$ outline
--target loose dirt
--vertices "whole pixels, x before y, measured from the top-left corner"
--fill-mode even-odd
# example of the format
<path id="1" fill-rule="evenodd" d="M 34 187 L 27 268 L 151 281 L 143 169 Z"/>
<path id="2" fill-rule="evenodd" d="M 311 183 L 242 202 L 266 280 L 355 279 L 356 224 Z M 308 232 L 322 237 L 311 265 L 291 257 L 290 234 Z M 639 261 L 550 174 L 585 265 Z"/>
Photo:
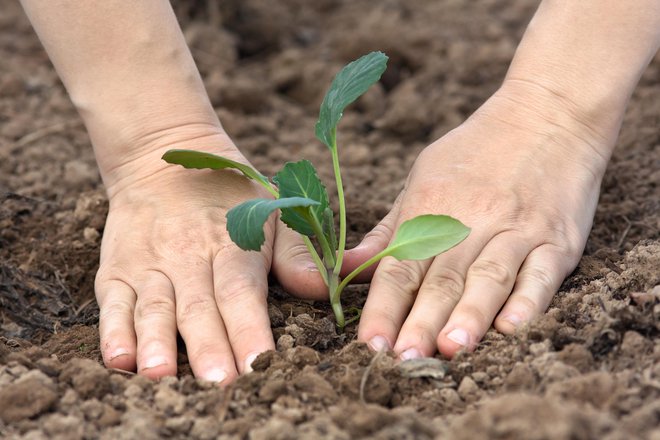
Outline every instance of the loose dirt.
<path id="1" fill-rule="evenodd" d="M 338 336 L 328 305 L 293 299 L 273 282 L 269 309 L 278 350 L 259 356 L 254 371 L 224 390 L 191 377 L 185 354 L 180 356 L 180 376 L 156 381 L 102 368 L 98 343 L 98 309 L 93 298 L 93 284 L 107 204 L 86 133 L 46 55 L 17 3 L 4 3 L 0 17 L 0 433 L 3 438 L 108 438 L 235 438 L 264 439 L 315 438 L 589 439 L 660 438 L 660 56 L 648 68 L 630 103 L 616 151 L 603 182 L 602 195 L 584 257 L 554 299 L 547 313 L 512 337 L 490 331 L 475 352 L 447 361 L 441 358 L 398 364 L 388 355 L 374 355 L 355 340 L 355 327 Z M 496 90 L 537 2 L 521 0 L 441 1 L 246 0 L 219 2 L 175 2 L 175 7 L 215 108 L 232 138 L 263 173 L 272 175 L 284 161 L 297 157 L 311 158 L 328 184 L 332 173 L 323 148 L 313 137 L 313 125 L 322 94 L 333 74 L 347 61 L 371 50 L 384 50 L 392 59 L 382 82 L 358 102 L 342 121 L 342 159 L 350 217 L 349 244 L 354 244 L 389 210 L 418 151 L 462 121 Z M 349 288 L 346 305 L 360 306 L 365 300 L 366 286 Z"/>

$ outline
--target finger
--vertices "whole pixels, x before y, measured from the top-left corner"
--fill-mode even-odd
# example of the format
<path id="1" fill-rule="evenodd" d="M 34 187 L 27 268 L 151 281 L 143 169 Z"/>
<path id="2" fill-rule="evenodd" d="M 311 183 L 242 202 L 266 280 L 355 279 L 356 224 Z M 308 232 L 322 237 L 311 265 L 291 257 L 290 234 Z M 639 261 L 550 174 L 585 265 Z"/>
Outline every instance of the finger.
<path id="1" fill-rule="evenodd" d="M 352 249 L 346 251 L 344 255 L 344 260 L 342 265 L 341 276 L 345 276 L 372 257 L 386 248 L 394 236 L 404 192 L 402 191 L 395 201 L 391 210 L 371 231 L 367 233 L 359 245 Z M 354 278 L 353 282 L 361 283 L 369 281 L 373 276 L 378 266 L 378 262 L 363 271 Z"/>
<path id="2" fill-rule="evenodd" d="M 119 279 L 103 279 L 100 270 L 95 285 L 96 295 L 100 310 L 99 323 L 99 330 L 102 354 L 105 365 L 109 368 L 115 368 L 123 370 L 132 371 L 136 370 L 136 337 L 134 327 L 134 313 L 136 298 L 135 292 L 129 285 Z"/>
<path id="3" fill-rule="evenodd" d="M 410 310 L 424 274 L 430 265 L 432 260 L 418 261 L 399 261 L 391 257 L 386 257 L 381 262 L 374 274 L 368 297 L 362 312 L 358 333 L 358 339 L 368 343 L 372 349 L 378 351 L 391 349 L 405 318 Z"/>
<path id="4" fill-rule="evenodd" d="M 507 231 L 497 235 L 490 240 L 468 270 L 463 294 L 437 339 L 438 348 L 442 354 L 451 357 L 458 351 L 462 349 L 472 349 L 489 328 L 498 312 L 510 294 L 517 274 L 525 258 L 530 250 L 530 245 L 519 238 L 516 233 Z"/>
<path id="5" fill-rule="evenodd" d="M 223 320 L 236 362 L 237 369 L 241 374 L 251 371 L 251 364 L 260 352 L 275 349 L 267 309 L 267 265 L 262 254 L 244 252 L 234 246 L 230 246 L 223 249 L 216 257 L 213 264 L 214 274 L 214 287 L 215 297 Z"/>
<path id="6" fill-rule="evenodd" d="M 175 375 L 177 370 L 176 357 L 177 350 L 176 341 L 176 326 L 174 292 L 171 282 L 163 272 L 151 270 L 146 272 L 145 277 L 136 287 L 137 298 L 134 317 L 137 340 L 137 359 L 138 373 L 143 374 L 151 378 L 158 378 L 170 375 Z"/>
<path id="7" fill-rule="evenodd" d="M 461 245 L 435 257 L 420 287 L 414 304 L 400 331 L 393 351 L 403 360 L 434 355 L 437 350 L 436 338 L 448 320 L 452 312 L 463 294 L 465 283 L 465 276 L 469 267 L 476 259 L 487 241 L 487 236 L 472 234 Z"/>
<path id="8" fill-rule="evenodd" d="M 181 272 L 183 276 L 173 279 L 176 296 L 176 313 L 178 328 L 185 343 L 189 361 L 195 376 L 211 381 L 221 383 L 229 383 L 238 376 L 232 350 L 214 296 L 212 267 L 210 263 L 203 262 L 190 270 Z"/>
<path id="9" fill-rule="evenodd" d="M 533 250 L 526 259 L 519 271 L 513 291 L 506 303 L 500 312 L 495 322 L 495 328 L 505 334 L 511 334 L 520 325 L 543 313 L 547 308 L 553 296 L 559 289 L 564 279 L 572 270 L 577 263 L 569 260 L 559 249 L 552 245 L 546 244 Z"/>
<path id="10" fill-rule="evenodd" d="M 273 260 L 272 271 L 282 286 L 290 293 L 303 298 L 319 300 L 328 298 L 328 289 L 320 273 L 300 235 L 278 220 L 273 248 Z"/>

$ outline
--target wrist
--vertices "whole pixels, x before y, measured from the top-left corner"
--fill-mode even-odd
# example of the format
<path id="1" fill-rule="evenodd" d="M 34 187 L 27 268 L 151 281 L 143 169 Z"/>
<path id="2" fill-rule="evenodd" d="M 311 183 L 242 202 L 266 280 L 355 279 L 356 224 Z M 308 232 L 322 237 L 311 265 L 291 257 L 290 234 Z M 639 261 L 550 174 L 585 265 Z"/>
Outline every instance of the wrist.
<path id="1" fill-rule="evenodd" d="M 165 179 L 169 180 L 188 179 L 193 173 L 180 167 L 171 165 L 162 160 L 163 154 L 170 149 L 192 149 L 200 151 L 206 151 L 224 156 L 236 161 L 248 163 L 246 159 L 235 146 L 219 124 L 190 123 L 155 132 L 147 132 L 143 135 L 132 138 L 130 144 L 125 145 L 126 155 L 114 155 L 111 150 L 97 151 L 97 160 L 106 190 L 111 201 L 128 189 L 154 182 L 158 187 L 158 181 Z"/>
<path id="2" fill-rule="evenodd" d="M 530 150 L 532 155 L 546 155 L 549 160 L 566 161 L 586 165 L 597 180 L 601 178 L 606 168 L 616 140 L 616 133 L 606 133 L 586 118 L 569 102 L 552 92 L 535 84 L 522 81 L 514 81 L 506 83 L 467 120 L 464 126 L 478 132 L 490 132 L 513 140 L 507 144 L 499 144 L 503 154 L 508 155 L 520 150 Z"/>
<path id="3" fill-rule="evenodd" d="M 612 145 L 617 136 L 628 101 L 642 73 L 660 46 L 660 6 L 656 0 L 639 0 L 632 8 L 628 3 L 615 0 L 586 0 L 577 2 L 568 0 L 543 0 L 531 21 L 521 41 L 501 89 L 503 93 L 521 97 L 528 107 L 535 107 L 538 112 L 563 126 L 581 125 L 584 131 Z"/>
<path id="4" fill-rule="evenodd" d="M 551 126 L 585 142 L 593 147 L 596 152 L 608 160 L 614 147 L 625 110 L 625 102 L 619 106 L 604 105 L 599 99 L 591 96 L 583 95 L 578 97 L 572 96 L 559 87 L 555 87 L 539 79 L 529 79 L 508 77 L 493 97 L 494 101 L 504 100 L 518 106 L 521 117 L 531 124 L 544 125 Z"/>

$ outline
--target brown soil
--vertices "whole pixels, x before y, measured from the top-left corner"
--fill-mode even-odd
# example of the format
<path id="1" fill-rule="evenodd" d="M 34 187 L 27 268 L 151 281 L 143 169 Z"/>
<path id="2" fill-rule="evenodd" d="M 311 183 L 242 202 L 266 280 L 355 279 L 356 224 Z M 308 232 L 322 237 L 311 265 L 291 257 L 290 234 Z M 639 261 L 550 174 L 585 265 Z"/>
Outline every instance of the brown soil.
<path id="1" fill-rule="evenodd" d="M 192 379 L 183 355 L 180 377 L 153 382 L 138 376 L 105 370 L 100 363 L 97 327 L 98 309 L 93 299 L 93 282 L 107 205 L 86 133 L 50 63 L 17 3 L 3 3 L 0 21 L 0 434 L 4 438 L 239 438 L 262 439 L 317 438 L 472 438 L 586 439 L 660 438 L 660 90 L 660 56 L 647 70 L 631 101 L 617 149 L 604 181 L 602 196 L 584 258 L 555 298 L 548 313 L 512 338 L 490 331 L 476 351 L 445 362 L 441 358 L 397 365 L 389 355 L 374 355 L 353 340 L 355 328 L 337 336 L 327 304 L 299 301 L 273 285 L 270 310 L 278 351 L 259 356 L 254 373 L 242 377 L 225 390 Z M 343 161 L 351 221 L 349 244 L 353 244 L 388 211 L 418 150 L 461 122 L 497 88 L 536 2 L 522 0 L 473 2 L 298 0 L 235 0 L 214 8 L 203 2 L 178 2 L 175 6 L 217 112 L 235 141 L 262 172 L 272 175 L 284 161 L 301 156 L 314 160 L 328 183 L 331 176 L 323 148 L 313 138 L 313 124 L 320 99 L 331 76 L 348 60 L 377 48 L 392 57 L 383 81 L 356 104 L 342 122 Z M 367 287 L 352 287 L 346 305 L 362 305 Z"/>

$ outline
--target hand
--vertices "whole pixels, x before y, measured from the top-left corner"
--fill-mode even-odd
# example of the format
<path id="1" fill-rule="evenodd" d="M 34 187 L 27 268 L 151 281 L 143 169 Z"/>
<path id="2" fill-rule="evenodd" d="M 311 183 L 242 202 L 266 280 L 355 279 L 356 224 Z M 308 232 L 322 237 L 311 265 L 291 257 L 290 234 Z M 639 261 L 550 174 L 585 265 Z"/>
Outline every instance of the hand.
<path id="1" fill-rule="evenodd" d="M 112 169 L 111 178 L 107 178 L 110 207 L 102 243 L 100 267 L 96 278 L 96 293 L 100 308 L 100 334 L 103 359 L 108 367 L 133 370 L 152 378 L 177 374 L 177 329 L 185 342 L 191 367 L 197 377 L 224 383 L 232 381 L 237 375 L 251 370 L 250 365 L 258 353 L 274 348 L 267 310 L 267 277 L 274 251 L 278 256 L 277 270 L 290 291 L 303 290 L 322 282 L 300 238 L 272 220 L 265 227 L 267 240 L 260 253 L 243 251 L 232 243 L 225 228 L 227 210 L 246 199 L 269 196 L 262 188 L 232 171 L 187 170 L 164 163 L 159 157 L 169 148 L 204 148 L 240 161 L 247 162 L 224 133 L 197 136 L 187 133 L 186 139 L 168 140 L 167 145 Z"/>
<path id="2" fill-rule="evenodd" d="M 522 94 L 502 89 L 465 123 L 425 149 L 415 163 L 404 188 L 391 211 L 364 239 L 359 246 L 347 253 L 345 269 L 350 270 L 385 247 L 400 224 L 409 218 L 426 213 L 446 214 L 456 217 L 473 230 L 467 240 L 448 252 L 424 262 L 399 262 L 389 257 L 383 260 L 375 271 L 360 323 L 358 337 L 378 350 L 391 348 L 403 359 L 433 355 L 437 350 L 450 357 L 462 349 L 472 350 L 492 324 L 501 332 L 510 334 L 521 324 L 544 312 L 564 279 L 577 265 L 590 230 L 612 139 L 600 138 L 591 127 L 564 116 L 571 113 L 557 103 L 534 101 Z"/>

